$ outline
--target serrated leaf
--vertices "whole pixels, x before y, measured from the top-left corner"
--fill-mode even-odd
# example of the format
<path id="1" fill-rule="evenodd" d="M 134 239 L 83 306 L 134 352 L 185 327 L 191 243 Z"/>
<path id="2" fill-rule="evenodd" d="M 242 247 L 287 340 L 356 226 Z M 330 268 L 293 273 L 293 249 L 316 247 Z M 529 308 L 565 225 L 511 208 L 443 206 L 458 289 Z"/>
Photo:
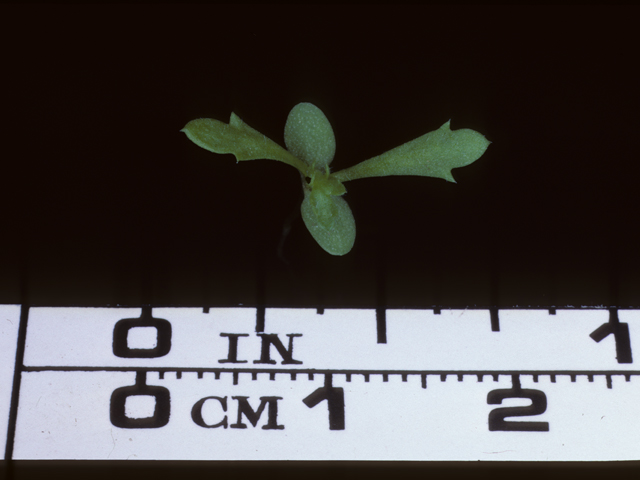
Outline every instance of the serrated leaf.
<path id="1" fill-rule="evenodd" d="M 181 131 L 185 133 L 189 139 L 199 146 L 212 152 L 221 154 L 228 153 L 233 153 L 238 161 L 261 159 L 277 160 L 288 164 L 296 168 L 303 174 L 307 174 L 308 168 L 304 163 L 278 144 L 245 123 L 236 115 L 232 112 L 229 124 L 213 119 L 197 119 L 189 122 Z"/>
<path id="2" fill-rule="evenodd" d="M 342 182 L 362 178 L 396 175 L 414 175 L 441 178 L 456 183 L 451 173 L 452 169 L 469 165 L 482 156 L 490 143 L 481 133 L 468 129 L 450 130 L 450 122 L 446 122 L 440 129 L 426 134 L 380 155 L 333 174 L 335 178 Z"/>

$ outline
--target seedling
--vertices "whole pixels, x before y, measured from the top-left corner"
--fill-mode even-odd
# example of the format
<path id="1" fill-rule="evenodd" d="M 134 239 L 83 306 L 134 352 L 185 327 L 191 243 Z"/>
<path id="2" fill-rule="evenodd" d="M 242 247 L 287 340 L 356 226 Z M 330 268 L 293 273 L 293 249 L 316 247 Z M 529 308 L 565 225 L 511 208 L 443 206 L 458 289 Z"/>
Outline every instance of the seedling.
<path id="1" fill-rule="evenodd" d="M 287 119 L 284 132 L 286 149 L 249 126 L 233 113 L 228 124 L 212 119 L 197 119 L 189 122 L 182 130 L 196 145 L 218 154 L 233 153 L 238 161 L 261 159 L 269 159 L 284 162 L 298 169 L 301 175 L 304 197 L 301 207 L 302 218 L 310 233 L 323 249 L 333 255 L 344 255 L 352 249 L 355 239 L 355 222 L 351 210 L 343 196 L 346 192 L 343 182 L 363 178 L 396 175 L 414 175 L 440 178 L 456 183 L 450 170 L 471 164 L 483 154 L 490 143 L 482 134 L 469 129 L 451 130 L 448 121 L 439 128 L 382 154 L 340 171 L 331 174 L 329 167 L 335 153 L 335 137 L 329 121 L 319 108 L 309 103 L 300 103 L 291 110 Z"/>

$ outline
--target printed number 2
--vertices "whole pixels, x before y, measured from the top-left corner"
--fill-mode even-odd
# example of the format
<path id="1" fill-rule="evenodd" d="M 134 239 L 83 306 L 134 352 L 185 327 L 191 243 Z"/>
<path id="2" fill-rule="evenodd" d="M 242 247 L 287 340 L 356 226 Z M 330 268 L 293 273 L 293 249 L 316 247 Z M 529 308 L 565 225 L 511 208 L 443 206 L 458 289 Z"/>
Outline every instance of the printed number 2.
<path id="1" fill-rule="evenodd" d="M 549 422 L 533 422 L 505 421 L 505 417 L 518 417 L 539 415 L 546 411 L 547 404 L 546 395 L 541 390 L 513 388 L 511 389 L 504 389 L 494 390 L 488 393 L 487 400 L 487 404 L 501 404 L 504 399 L 511 398 L 526 398 L 531 400 L 532 404 L 528 406 L 518 407 L 510 407 L 496 408 L 489 413 L 488 422 L 490 431 L 519 431 L 544 432 L 549 431 Z"/>

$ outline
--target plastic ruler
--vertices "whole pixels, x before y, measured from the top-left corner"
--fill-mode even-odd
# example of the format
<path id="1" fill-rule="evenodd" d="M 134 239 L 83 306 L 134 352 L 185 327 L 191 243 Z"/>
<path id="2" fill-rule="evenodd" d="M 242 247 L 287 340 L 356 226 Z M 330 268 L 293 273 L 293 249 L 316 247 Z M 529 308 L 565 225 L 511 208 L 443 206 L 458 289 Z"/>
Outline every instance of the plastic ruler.
<path id="1" fill-rule="evenodd" d="M 356 309 L 216 308 L 28 307 L 0 305 L 0 447 L 5 459 L 336 460 L 536 460 L 640 460 L 640 379 L 632 348 L 640 344 L 640 311 L 611 309 L 407 310 Z"/>

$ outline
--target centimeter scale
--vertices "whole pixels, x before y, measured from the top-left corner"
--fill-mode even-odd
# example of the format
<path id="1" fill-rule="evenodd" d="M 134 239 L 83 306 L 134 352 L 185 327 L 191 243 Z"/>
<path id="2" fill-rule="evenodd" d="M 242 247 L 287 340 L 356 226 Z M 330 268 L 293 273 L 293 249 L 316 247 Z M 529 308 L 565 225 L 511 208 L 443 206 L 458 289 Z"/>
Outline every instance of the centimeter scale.
<path id="1" fill-rule="evenodd" d="M 399 310 L 369 309 L 37 307 L 0 306 L 0 447 L 5 459 L 278 460 L 553 460 L 640 460 L 640 371 L 634 363 L 633 347 L 640 344 L 640 310 L 596 309 L 535 310 L 531 309 Z"/>

